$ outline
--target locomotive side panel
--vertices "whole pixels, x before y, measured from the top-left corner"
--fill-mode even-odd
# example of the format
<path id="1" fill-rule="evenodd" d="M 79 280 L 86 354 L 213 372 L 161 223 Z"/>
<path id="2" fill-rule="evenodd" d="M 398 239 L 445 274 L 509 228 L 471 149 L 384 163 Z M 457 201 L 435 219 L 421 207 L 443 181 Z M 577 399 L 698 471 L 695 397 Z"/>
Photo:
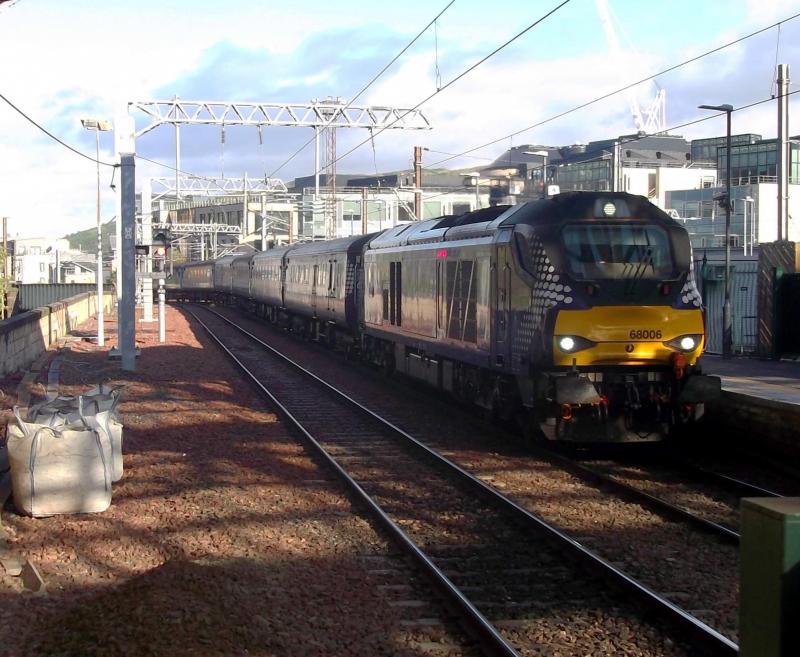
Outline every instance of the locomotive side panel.
<path id="1" fill-rule="evenodd" d="M 434 351 L 442 346 L 473 351 L 480 349 L 488 351 L 490 341 L 491 241 L 483 239 L 446 243 L 424 244 L 395 249 L 368 250 L 365 255 L 366 288 L 365 301 L 365 324 L 367 329 L 415 342 Z"/>

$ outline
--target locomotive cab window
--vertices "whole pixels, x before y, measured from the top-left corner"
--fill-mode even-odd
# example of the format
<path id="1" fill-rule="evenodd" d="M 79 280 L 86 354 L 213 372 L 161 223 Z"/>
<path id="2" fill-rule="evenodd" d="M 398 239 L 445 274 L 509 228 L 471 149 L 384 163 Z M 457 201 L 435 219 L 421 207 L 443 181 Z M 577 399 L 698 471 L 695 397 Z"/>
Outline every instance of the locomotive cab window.
<path id="1" fill-rule="evenodd" d="M 650 225 L 612 224 L 569 225 L 563 229 L 562 234 L 567 267 L 573 277 L 586 280 L 607 279 L 654 279 L 658 280 L 674 277 L 674 268 L 669 237 L 666 231 L 659 227 Z"/>

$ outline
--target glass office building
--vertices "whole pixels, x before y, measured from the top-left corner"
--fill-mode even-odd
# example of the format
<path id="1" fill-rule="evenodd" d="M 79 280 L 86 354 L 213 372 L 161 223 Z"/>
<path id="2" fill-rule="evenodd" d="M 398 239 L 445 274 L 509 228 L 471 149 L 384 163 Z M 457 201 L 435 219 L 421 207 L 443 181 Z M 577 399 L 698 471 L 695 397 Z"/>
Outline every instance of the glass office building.
<path id="1" fill-rule="evenodd" d="M 718 147 L 726 147 L 726 136 L 693 140 L 691 140 L 691 158 L 693 162 L 697 162 L 710 163 L 716 165 L 718 158 Z M 761 135 L 747 133 L 749 134 L 732 135 L 731 140 L 732 146 L 736 146 L 753 144 L 761 141 Z"/>
<path id="2" fill-rule="evenodd" d="M 693 248 L 723 247 L 725 243 L 725 211 L 714 198 L 724 193 L 724 188 L 718 187 L 673 191 L 666 192 L 666 209 L 675 211 L 679 217 L 678 221 L 684 225 L 688 231 Z M 731 247 L 749 248 L 758 244 L 758 209 L 759 184 L 735 186 L 731 191 L 733 202 L 730 233 Z"/>
<path id="3" fill-rule="evenodd" d="M 751 184 L 762 182 L 777 182 L 777 161 L 778 139 L 769 139 L 750 144 L 731 145 L 731 182 L 732 186 Z M 788 174 L 790 184 L 800 184 L 800 142 L 790 142 L 790 164 Z M 724 183 L 726 173 L 727 161 L 727 146 L 719 146 L 717 152 L 717 159 L 718 177 Z"/>

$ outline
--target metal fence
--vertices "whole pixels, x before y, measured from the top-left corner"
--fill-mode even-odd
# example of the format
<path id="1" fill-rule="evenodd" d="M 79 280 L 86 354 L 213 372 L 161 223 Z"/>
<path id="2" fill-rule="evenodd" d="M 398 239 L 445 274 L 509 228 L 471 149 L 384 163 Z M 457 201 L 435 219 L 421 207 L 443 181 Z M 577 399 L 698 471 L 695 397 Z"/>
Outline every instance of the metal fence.
<path id="1" fill-rule="evenodd" d="M 67 284 L 20 284 L 16 286 L 18 290 L 17 300 L 14 308 L 15 312 L 24 312 L 66 299 L 79 294 L 96 291 L 96 283 L 71 283 Z"/>
<path id="2" fill-rule="evenodd" d="M 757 349 L 757 295 L 758 261 L 733 261 L 731 267 L 732 348 L 734 353 L 747 354 L 755 353 Z M 716 263 L 707 263 L 704 269 L 701 261 L 695 260 L 695 271 L 700 273 L 700 281 L 706 316 L 706 352 L 718 354 L 722 352 L 722 331 L 725 288 L 724 279 L 724 264 Z"/>

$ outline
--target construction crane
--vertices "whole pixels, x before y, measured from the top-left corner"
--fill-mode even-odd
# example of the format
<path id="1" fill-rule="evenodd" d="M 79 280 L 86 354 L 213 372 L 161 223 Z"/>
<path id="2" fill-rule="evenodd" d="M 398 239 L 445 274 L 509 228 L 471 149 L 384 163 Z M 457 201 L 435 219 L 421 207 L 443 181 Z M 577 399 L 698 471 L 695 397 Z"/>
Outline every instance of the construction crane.
<path id="1" fill-rule="evenodd" d="M 634 87 L 628 89 L 626 93 L 630 109 L 637 132 L 644 132 L 649 134 L 663 132 L 666 128 L 666 118 L 665 113 L 666 91 L 653 82 L 657 89 L 655 97 L 648 107 L 642 110 Z M 607 0 L 596 0 L 597 10 L 611 50 L 618 64 L 624 61 L 622 51 Z"/>

